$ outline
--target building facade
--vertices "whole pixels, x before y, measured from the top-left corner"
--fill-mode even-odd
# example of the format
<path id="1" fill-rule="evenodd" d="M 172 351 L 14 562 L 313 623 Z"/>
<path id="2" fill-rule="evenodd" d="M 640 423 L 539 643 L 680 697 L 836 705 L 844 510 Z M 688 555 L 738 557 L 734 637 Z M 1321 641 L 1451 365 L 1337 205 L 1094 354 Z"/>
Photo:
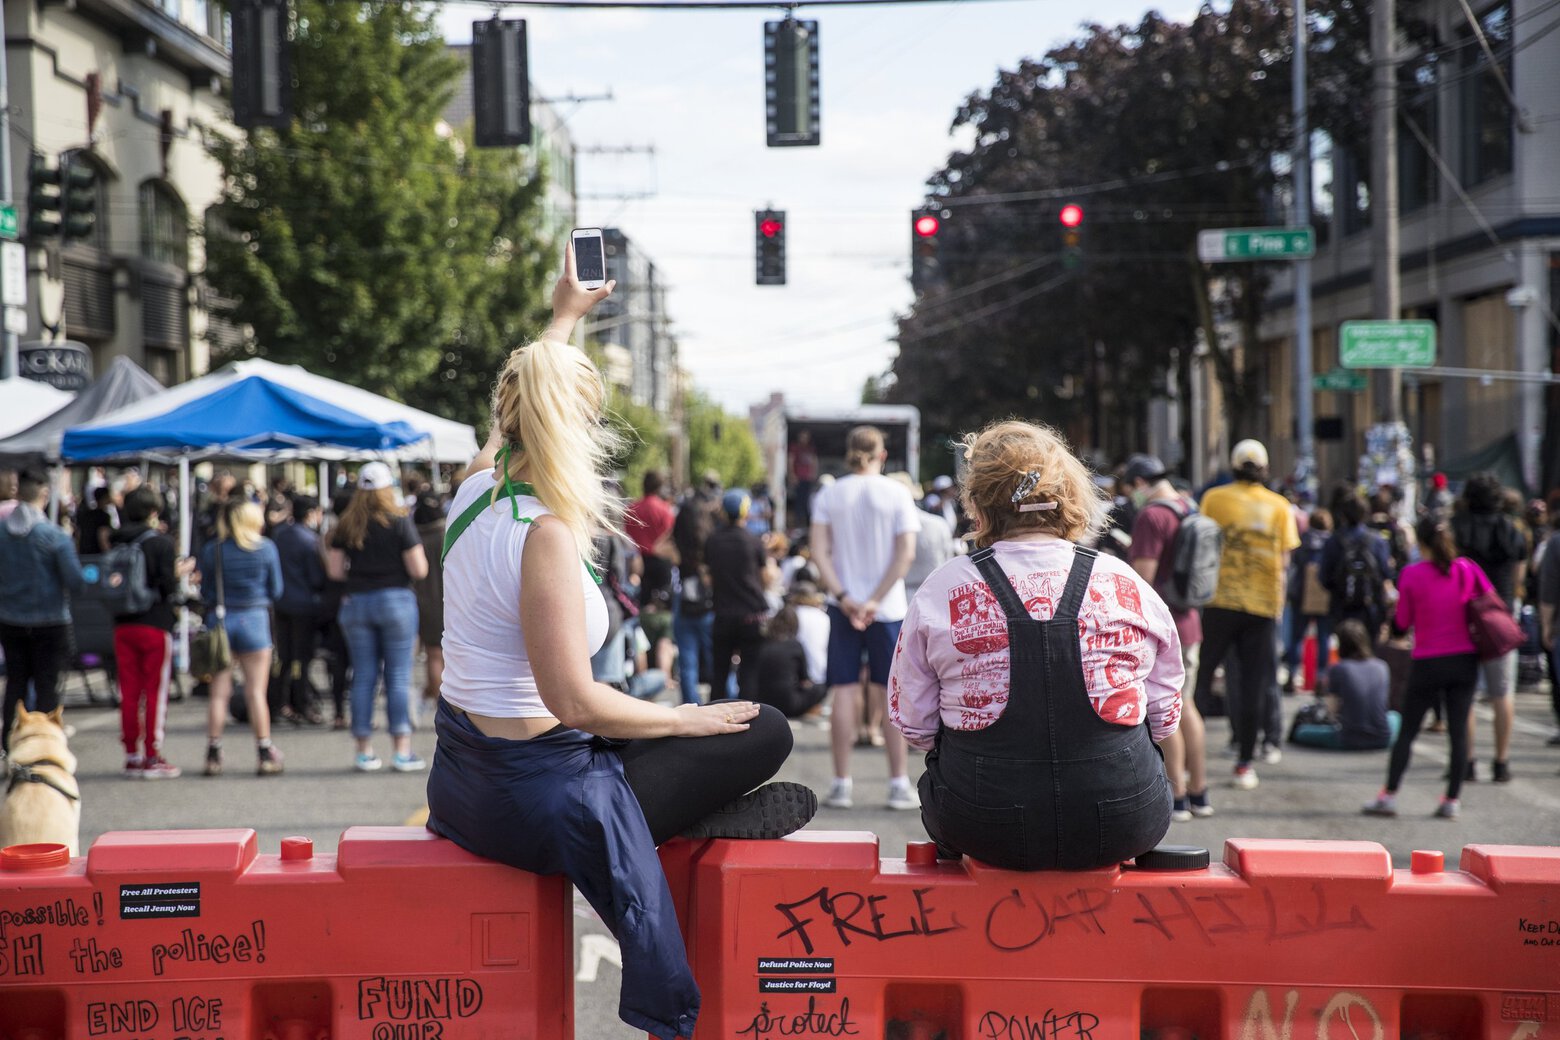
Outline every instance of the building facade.
<path id="1" fill-rule="evenodd" d="M 1435 0 L 1422 12 L 1434 28 L 1435 45 L 1406 59 L 1400 76 L 1399 145 L 1402 317 L 1433 320 L 1439 336 L 1436 366 L 1404 375 L 1401 408 L 1422 466 L 1449 470 L 1454 477 L 1487 467 L 1539 494 L 1560 486 L 1560 398 L 1544 378 L 1560 368 L 1560 61 L 1560 25 L 1545 0 L 1499 0 L 1473 5 L 1471 22 L 1458 0 Z M 1349 148 L 1318 133 L 1313 158 L 1318 253 L 1313 263 L 1313 371 L 1324 374 L 1339 364 L 1339 328 L 1344 321 L 1382 317 L 1372 313 L 1372 247 L 1366 141 Z M 1263 331 L 1268 388 L 1267 428 L 1277 473 L 1293 465 L 1294 381 L 1292 286 L 1286 271 L 1276 285 Z M 1315 411 L 1330 438 L 1317 442 L 1322 477 L 1354 476 L 1367 429 L 1386 415 L 1389 398 L 1379 375 L 1365 391 L 1316 392 Z"/>
<path id="2" fill-rule="evenodd" d="M 230 74 L 228 21 L 213 0 L 76 0 L 73 4 L 4 3 L 4 23 L 11 121 L 9 151 L 12 182 L 24 232 L 27 224 L 28 169 L 35 153 L 52 165 L 69 156 L 96 172 L 96 221 L 90 236 L 76 242 L 28 241 L 28 328 L 22 340 L 70 339 L 88 345 L 98 374 L 117 356 L 128 356 L 166 385 L 205 371 L 209 336 L 234 333 L 208 320 L 199 237 L 190 232 L 221 192 L 221 171 L 205 150 L 208 133 L 233 133 L 223 82 Z"/>

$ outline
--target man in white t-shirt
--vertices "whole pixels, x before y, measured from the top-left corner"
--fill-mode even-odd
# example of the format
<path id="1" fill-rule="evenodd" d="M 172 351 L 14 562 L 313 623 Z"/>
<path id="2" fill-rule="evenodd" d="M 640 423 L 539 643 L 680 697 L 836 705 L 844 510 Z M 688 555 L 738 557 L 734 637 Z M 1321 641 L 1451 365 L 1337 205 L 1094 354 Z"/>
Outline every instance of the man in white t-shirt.
<path id="1" fill-rule="evenodd" d="M 812 511 L 810 542 L 823 587 L 829 598 L 830 638 L 826 677 L 832 692 L 831 730 L 835 777 L 825 804 L 835 808 L 849 808 L 853 803 L 849 764 L 859 716 L 858 692 L 864 655 L 869 669 L 868 694 L 876 704 L 886 705 L 886 685 L 900 628 L 908 608 L 904 579 L 915 556 L 921 521 L 909 490 L 881 474 L 887 455 L 881 431 L 862 425 L 848 434 L 846 460 L 849 473 L 819 493 Z M 890 766 L 888 808 L 910 810 L 920 806 L 907 774 L 907 744 L 902 734 L 890 725 L 883 734 Z"/>

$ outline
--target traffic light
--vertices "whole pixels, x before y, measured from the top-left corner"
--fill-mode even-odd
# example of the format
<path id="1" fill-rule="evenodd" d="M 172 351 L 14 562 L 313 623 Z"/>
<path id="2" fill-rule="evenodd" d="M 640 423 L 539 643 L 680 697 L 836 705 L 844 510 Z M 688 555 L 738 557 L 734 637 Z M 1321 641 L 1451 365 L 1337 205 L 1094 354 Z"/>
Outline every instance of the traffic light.
<path id="1" fill-rule="evenodd" d="M 473 23 L 472 64 L 476 146 L 481 148 L 527 146 L 532 142 L 526 22 L 522 20 L 501 20 L 496 15 L 492 19 Z"/>
<path id="2" fill-rule="evenodd" d="M 67 153 L 62 159 L 58 173 L 62 200 L 61 211 L 61 224 L 65 241 L 81 240 L 92 237 L 97 219 L 97 173 L 91 164 Z"/>
<path id="3" fill-rule="evenodd" d="M 911 212 L 911 248 L 912 258 L 911 277 L 912 287 L 919 293 L 941 278 L 939 259 L 939 236 L 943 229 L 942 211 L 936 207 L 924 207 Z"/>
<path id="4" fill-rule="evenodd" d="M 769 147 L 798 146 L 815 146 L 820 144 L 820 108 L 818 22 L 787 18 L 780 22 L 765 22 L 764 35 L 766 97 L 766 140 Z"/>
<path id="5" fill-rule="evenodd" d="M 232 22 L 232 96 L 235 124 L 246 129 L 262 126 L 285 127 L 290 119 L 291 83 L 289 47 L 287 36 L 288 0 L 232 0 L 230 7 Z"/>
<path id="6" fill-rule="evenodd" d="M 28 173 L 28 210 L 27 231 L 29 238 L 38 239 L 50 238 L 60 234 L 62 229 L 64 197 L 61 187 L 61 171 L 50 164 L 44 154 L 33 152 L 30 159 Z"/>
<path id="7" fill-rule="evenodd" d="M 1078 270 L 1084 263 L 1084 211 L 1082 206 L 1076 203 L 1068 203 L 1062 207 L 1058 214 L 1058 219 L 1061 226 L 1061 259 L 1065 270 Z"/>
<path id="8" fill-rule="evenodd" d="M 786 285 L 785 211 L 766 210 L 755 211 L 756 275 L 756 285 Z"/>

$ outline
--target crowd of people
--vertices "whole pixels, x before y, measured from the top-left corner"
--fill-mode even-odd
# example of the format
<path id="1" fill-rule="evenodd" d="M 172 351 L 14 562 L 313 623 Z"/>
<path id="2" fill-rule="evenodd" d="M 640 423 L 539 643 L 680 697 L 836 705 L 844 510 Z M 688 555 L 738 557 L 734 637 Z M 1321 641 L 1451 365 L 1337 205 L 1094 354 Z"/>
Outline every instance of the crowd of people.
<path id="1" fill-rule="evenodd" d="M 221 470 L 207 482 L 190 526 L 191 554 L 179 556 L 175 498 L 130 469 L 93 487 L 61 525 L 48 520 L 50 481 L 41 471 L 23 470 L 14 481 L 0 483 L 0 556 L 7 561 L 0 579 L 0 638 L 6 664 L 6 719 L 26 695 L 38 711 L 58 707 L 62 674 L 74 654 L 72 598 L 94 601 L 112 617 L 112 651 L 102 656 L 119 688 L 125 777 L 173 780 L 184 771 L 163 754 L 164 725 L 174 664 L 174 638 L 180 608 L 188 608 L 197 629 L 220 630 L 225 653 L 200 680 L 199 692 L 209 697 L 204 775 L 219 776 L 225 768 L 223 736 L 231 717 L 247 723 L 256 741 L 256 772 L 265 777 L 283 772 L 283 754 L 272 738 L 272 722 L 350 729 L 356 745 L 352 768 L 374 772 L 385 765 L 372 748 L 377 690 L 382 689 L 395 771 L 421 771 L 427 764 L 413 750 L 412 666 L 419 636 L 428 667 L 425 697 L 438 697 L 443 597 L 425 545 L 442 541 L 445 499 L 414 473 L 403 488 L 388 464 L 371 461 L 338 489 L 327 511 L 315 495 L 297 492 L 282 478 L 262 492 Z M 315 686 L 315 659 L 324 663 L 328 693 Z"/>

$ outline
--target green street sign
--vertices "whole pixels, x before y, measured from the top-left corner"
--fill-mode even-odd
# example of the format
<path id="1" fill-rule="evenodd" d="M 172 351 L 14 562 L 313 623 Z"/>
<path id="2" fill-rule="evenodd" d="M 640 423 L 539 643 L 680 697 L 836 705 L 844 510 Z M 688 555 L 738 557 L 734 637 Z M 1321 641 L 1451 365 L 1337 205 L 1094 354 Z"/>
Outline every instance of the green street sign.
<path id="1" fill-rule="evenodd" d="M 1423 320 L 1399 321 L 1351 321 L 1343 323 L 1340 330 L 1340 364 L 1347 368 L 1425 367 L 1434 365 L 1436 360 L 1436 327 L 1434 322 Z"/>
<path id="2" fill-rule="evenodd" d="M 1330 372 L 1313 375 L 1313 388 L 1319 392 L 1361 392 L 1367 388 L 1367 378 L 1364 374 L 1341 368 L 1334 368 Z"/>
<path id="3" fill-rule="evenodd" d="M 17 209 L 13 204 L 0 205 L 0 238 L 12 240 L 17 239 L 19 230 Z"/>
<path id="4" fill-rule="evenodd" d="M 1309 258 L 1315 254 L 1315 239 L 1311 227 L 1275 227 L 1271 228 L 1239 228 L 1202 230 L 1198 235 L 1198 254 L 1201 261 L 1210 263 L 1278 259 L 1284 260 Z"/>

